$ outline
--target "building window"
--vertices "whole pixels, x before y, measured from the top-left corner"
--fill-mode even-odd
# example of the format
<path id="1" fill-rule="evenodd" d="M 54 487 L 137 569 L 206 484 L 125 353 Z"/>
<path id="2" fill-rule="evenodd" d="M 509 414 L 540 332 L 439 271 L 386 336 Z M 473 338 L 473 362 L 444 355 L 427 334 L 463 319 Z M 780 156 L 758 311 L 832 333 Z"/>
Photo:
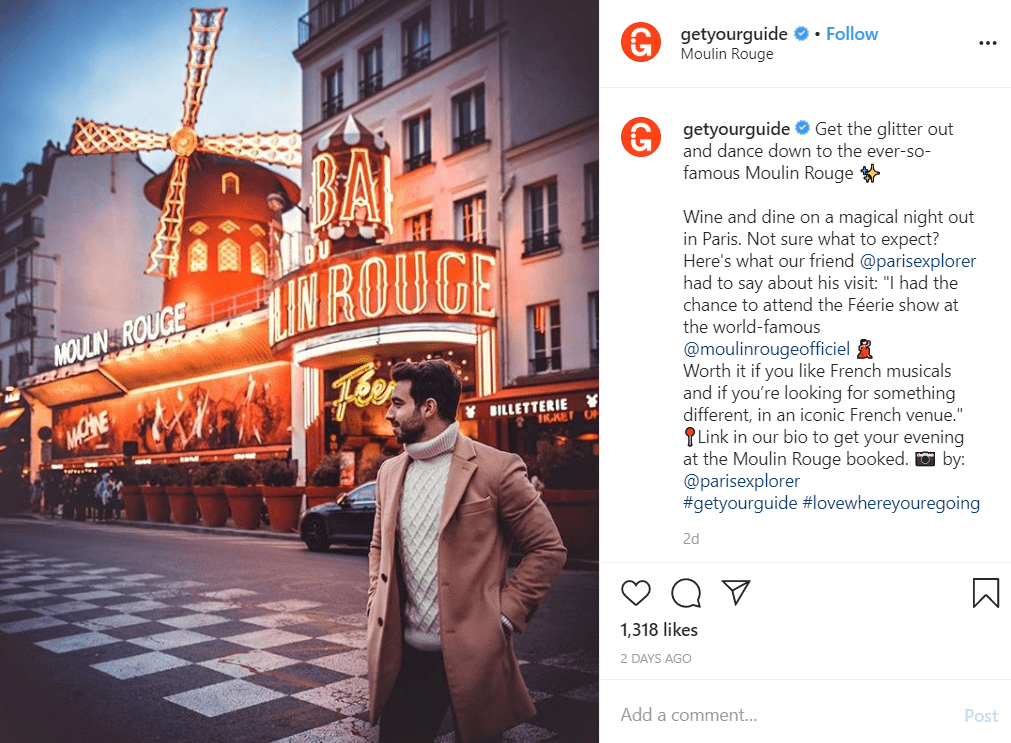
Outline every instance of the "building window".
<path id="1" fill-rule="evenodd" d="M 403 77 L 408 76 L 424 68 L 431 62 L 430 16 L 428 9 L 403 23 Z"/>
<path id="2" fill-rule="evenodd" d="M 6 215 L 8 209 L 8 192 L 4 190 L 0 192 L 0 214 Z"/>
<path id="3" fill-rule="evenodd" d="M 15 354 L 10 357 L 9 365 L 10 383 L 13 384 L 22 379 L 29 376 L 30 372 L 30 357 L 28 352 L 21 351 Z"/>
<path id="4" fill-rule="evenodd" d="M 404 161 L 404 172 L 410 171 L 431 163 L 431 112 L 426 112 L 406 121 L 404 127 L 404 150 L 407 155 Z"/>
<path id="5" fill-rule="evenodd" d="M 0 296 L 7 294 L 6 285 L 6 269 L 0 269 Z M 0 379 L 2 379 L 2 374 L 0 374 Z"/>
<path id="6" fill-rule="evenodd" d="M 25 193 L 26 197 L 30 197 L 33 195 L 34 185 L 34 170 L 27 170 L 25 173 Z"/>
<path id="7" fill-rule="evenodd" d="M 359 100 L 367 98 L 380 91 L 383 86 L 382 51 L 382 41 L 381 39 L 359 50 Z"/>
<path id="8" fill-rule="evenodd" d="M 230 192 L 235 195 L 240 195 L 239 177 L 234 173 L 229 172 L 222 175 L 221 186 L 222 194 L 227 196 Z"/>
<path id="9" fill-rule="evenodd" d="M 241 249 L 238 243 L 231 239 L 226 239 L 219 244 L 218 249 L 218 272 L 236 272 L 241 270 Z"/>
<path id="10" fill-rule="evenodd" d="M 561 343 L 560 306 L 557 301 L 528 307 L 530 350 L 529 374 L 534 374 L 561 371 Z"/>
<path id="11" fill-rule="evenodd" d="M 487 240 L 486 231 L 486 198 L 485 193 L 479 193 L 454 202 L 455 229 L 456 239 L 475 243 L 486 244 Z"/>
<path id="12" fill-rule="evenodd" d="M 29 285 L 28 257 L 18 259 L 17 264 L 17 273 L 16 288 L 21 289 Z"/>
<path id="13" fill-rule="evenodd" d="M 525 195 L 527 218 L 527 237 L 524 241 L 524 257 L 560 248 L 559 238 L 557 194 L 557 181 L 552 180 L 547 182 L 525 188 Z"/>
<path id="14" fill-rule="evenodd" d="M 188 247 L 188 264 L 190 273 L 204 272 L 208 270 L 208 257 L 209 253 L 207 244 L 201 240 L 196 240 Z"/>
<path id="15" fill-rule="evenodd" d="M 479 37 L 484 30 L 483 0 L 451 0 L 451 27 L 452 49 L 457 49 L 470 43 Z"/>
<path id="16" fill-rule="evenodd" d="M 251 245 L 250 250 L 250 270 L 253 275 L 266 276 L 267 272 L 268 255 L 265 247 L 261 243 L 257 242 Z"/>
<path id="17" fill-rule="evenodd" d="M 583 243 L 597 240 L 599 236 L 599 162 L 594 162 L 584 166 L 584 187 L 585 213 Z"/>
<path id="18" fill-rule="evenodd" d="M 432 211 L 427 211 L 422 213 L 415 215 L 405 220 L 405 234 L 409 240 L 415 241 L 428 240 L 432 239 Z"/>
<path id="19" fill-rule="evenodd" d="M 10 338 L 14 340 L 28 337 L 34 334 L 36 326 L 36 319 L 30 305 L 14 305 L 6 314 L 10 322 Z"/>
<path id="20" fill-rule="evenodd" d="M 599 292 L 594 291 L 588 294 L 589 305 L 588 312 L 589 326 L 590 362 L 593 367 L 599 366 Z"/>
<path id="21" fill-rule="evenodd" d="M 332 117 L 344 109 L 343 94 L 343 63 L 339 64 L 323 74 L 323 95 L 322 114 L 323 120 Z"/>
<path id="22" fill-rule="evenodd" d="M 482 84 L 452 98 L 453 121 L 453 152 L 458 152 L 484 142 L 486 138 L 485 134 L 484 85 Z"/>

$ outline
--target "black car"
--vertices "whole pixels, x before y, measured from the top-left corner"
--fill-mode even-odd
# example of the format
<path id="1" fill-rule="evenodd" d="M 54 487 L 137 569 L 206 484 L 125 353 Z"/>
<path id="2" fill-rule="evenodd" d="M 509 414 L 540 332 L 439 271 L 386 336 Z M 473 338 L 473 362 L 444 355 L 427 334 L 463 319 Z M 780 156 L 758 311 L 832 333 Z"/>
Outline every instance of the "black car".
<path id="1" fill-rule="evenodd" d="M 312 508 L 302 515 L 300 526 L 300 536 L 310 551 L 327 551 L 332 544 L 367 545 L 371 542 L 374 521 L 376 513 L 375 481 L 370 481 L 350 491 L 337 501 Z"/>

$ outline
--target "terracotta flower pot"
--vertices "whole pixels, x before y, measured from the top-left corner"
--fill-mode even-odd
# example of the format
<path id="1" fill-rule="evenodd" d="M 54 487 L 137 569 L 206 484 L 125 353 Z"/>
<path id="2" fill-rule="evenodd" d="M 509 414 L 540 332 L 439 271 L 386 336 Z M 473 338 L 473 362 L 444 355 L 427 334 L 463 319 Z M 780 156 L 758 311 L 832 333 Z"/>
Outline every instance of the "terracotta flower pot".
<path id="1" fill-rule="evenodd" d="M 338 486 L 306 486 L 305 491 L 308 509 L 327 503 L 333 502 L 346 489 Z"/>
<path id="2" fill-rule="evenodd" d="M 214 527 L 223 527 L 227 521 L 229 511 L 227 499 L 224 490 L 221 486 L 193 486 L 192 488 L 198 505 L 203 526 Z"/>
<path id="3" fill-rule="evenodd" d="M 166 523 L 170 521 L 170 514 L 169 501 L 162 486 L 142 485 L 140 488 L 143 498 L 148 520 L 153 522 L 162 523 Z"/>
<path id="4" fill-rule="evenodd" d="M 139 521 L 146 520 L 146 511 L 143 496 L 139 485 L 123 485 L 121 492 L 121 496 L 127 520 Z"/>
<path id="5" fill-rule="evenodd" d="M 172 522 L 178 524 L 195 524 L 197 520 L 197 502 L 190 486 L 165 486 L 164 489 L 168 497 L 170 505 Z"/>
<path id="6" fill-rule="evenodd" d="M 224 488 L 233 519 L 238 528 L 251 530 L 259 528 L 263 499 L 261 488 L 257 486 L 243 487 L 226 485 Z"/>
<path id="7" fill-rule="evenodd" d="M 304 487 L 294 486 L 262 486 L 263 496 L 266 503 L 272 530 L 279 532 L 290 532 L 296 529 L 301 508 Z"/>

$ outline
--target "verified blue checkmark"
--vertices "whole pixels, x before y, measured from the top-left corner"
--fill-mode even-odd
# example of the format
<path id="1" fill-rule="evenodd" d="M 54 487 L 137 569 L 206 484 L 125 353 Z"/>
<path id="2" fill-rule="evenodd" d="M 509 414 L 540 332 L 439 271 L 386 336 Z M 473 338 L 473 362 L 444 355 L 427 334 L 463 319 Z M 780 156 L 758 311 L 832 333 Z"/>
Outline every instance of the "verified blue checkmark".
<path id="1" fill-rule="evenodd" d="M 807 39 L 809 35 L 808 29 L 804 26 L 800 26 L 795 29 L 795 39 L 802 41 Z"/>
<path id="2" fill-rule="evenodd" d="M 799 120 L 794 127 L 797 134 L 806 135 L 810 130 L 810 126 L 808 122 L 804 120 Z"/>

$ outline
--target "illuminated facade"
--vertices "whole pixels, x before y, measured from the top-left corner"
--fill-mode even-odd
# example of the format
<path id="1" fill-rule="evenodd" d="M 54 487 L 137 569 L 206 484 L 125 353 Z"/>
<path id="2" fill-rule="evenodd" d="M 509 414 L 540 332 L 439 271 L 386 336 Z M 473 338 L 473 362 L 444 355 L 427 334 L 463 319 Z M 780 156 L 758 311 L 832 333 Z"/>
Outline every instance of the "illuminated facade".
<path id="1" fill-rule="evenodd" d="M 143 276 L 146 246 L 156 223 L 157 211 L 144 200 L 143 184 L 153 173 L 133 154 L 118 154 L 86 159 L 72 158 L 50 141 L 43 150 L 41 162 L 26 164 L 20 182 L 0 184 L 0 361 L 0 379 L 4 385 L 15 385 L 23 378 L 53 368 L 58 347 L 94 329 L 120 323 L 123 318 L 157 305 L 160 287 Z M 32 429 L 47 424 L 47 411 L 36 406 Z M 113 347 L 120 341 L 115 334 L 108 341 Z M 37 459 L 38 440 L 33 442 Z"/>
<path id="2" fill-rule="evenodd" d="M 125 160 L 136 161 L 136 151 L 170 148 L 176 156 L 168 170 L 143 182 L 143 194 L 162 214 L 140 203 L 134 211 L 153 216 L 142 233 L 128 233 L 133 251 L 148 244 L 137 260 L 123 261 L 107 238 L 93 258 L 94 265 L 74 273 L 74 287 L 97 294 L 129 297 L 135 301 L 99 317 L 83 313 L 74 319 L 83 323 L 49 351 L 50 367 L 21 380 L 19 393 L 31 401 L 46 434 L 33 436 L 32 467 L 103 467 L 132 461 L 136 464 L 191 462 L 233 458 L 288 457 L 291 393 L 289 363 L 275 359 L 268 344 L 267 297 L 280 268 L 272 238 L 275 222 L 301 196 L 295 183 L 256 163 L 299 167 L 301 140 L 297 132 L 200 137 L 194 129 L 226 10 L 192 9 L 182 124 L 172 136 L 77 119 L 72 131 L 67 162 L 82 171 Z M 102 209 L 106 204 L 78 193 L 74 207 Z M 130 272 L 124 281 L 119 279 L 121 269 Z M 141 182 L 130 184 L 139 195 Z M 92 178 L 101 185 L 100 170 Z"/>
<path id="3" fill-rule="evenodd" d="M 460 422 L 471 435 L 536 460 L 544 439 L 582 447 L 584 469 L 593 473 L 578 487 L 594 487 L 598 446 L 598 161 L 596 15 L 574 0 L 546 4 L 523 0 L 439 0 L 404 2 L 314 1 L 299 22 L 299 46 L 294 53 L 303 70 L 302 188 L 308 210 L 298 245 L 317 243 L 321 215 L 330 203 L 316 161 L 320 143 L 342 135 L 348 125 L 377 136 L 388 149 L 391 204 L 385 243 L 392 255 L 374 258 L 369 277 L 359 267 L 370 258 L 345 260 L 339 274 L 294 273 L 282 294 L 279 320 L 300 323 L 300 280 L 308 298 L 318 297 L 325 279 L 340 280 L 342 307 L 358 316 L 341 315 L 332 291 L 319 305 L 328 322 L 302 350 L 294 349 L 293 395 L 303 397 L 303 420 L 293 420 L 293 455 L 312 468 L 321 453 L 354 452 L 360 466 L 358 482 L 375 471 L 371 461 L 363 463 L 363 446 L 375 452 L 391 442 L 381 411 L 353 405 L 354 422 L 337 425 L 334 405 L 343 401 L 337 387 L 364 362 L 384 369 L 397 360 L 442 356 L 458 362 L 466 379 Z M 458 276 L 448 283 L 473 303 L 457 334 L 447 333 L 454 307 L 438 299 L 440 254 L 460 253 L 452 265 L 454 272 L 472 270 L 468 285 Z M 428 262 L 428 298 L 412 293 L 410 301 L 437 310 L 433 315 L 405 313 L 398 287 L 405 289 L 419 276 L 421 261 Z M 355 292 L 385 280 L 385 294 L 371 292 L 367 306 Z M 474 274 L 475 259 L 495 269 Z M 529 411 L 513 415 L 495 414 L 506 409 Z"/>

